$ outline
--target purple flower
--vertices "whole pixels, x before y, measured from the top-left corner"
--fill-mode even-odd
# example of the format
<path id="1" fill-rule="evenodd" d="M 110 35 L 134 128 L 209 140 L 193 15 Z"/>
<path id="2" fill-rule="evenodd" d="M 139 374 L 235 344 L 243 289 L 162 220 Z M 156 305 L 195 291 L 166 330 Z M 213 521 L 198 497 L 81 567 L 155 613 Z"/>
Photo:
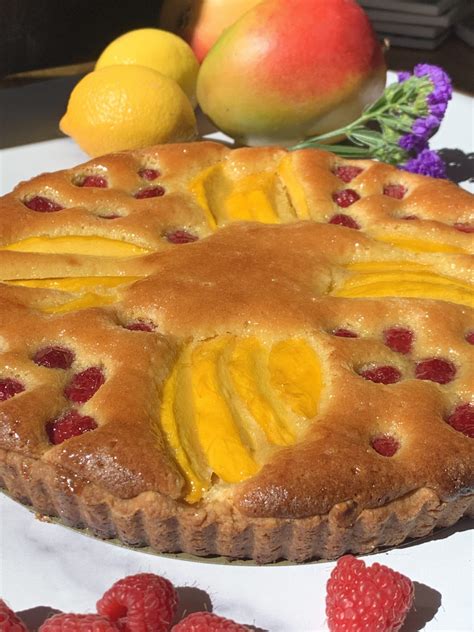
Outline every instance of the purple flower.
<path id="1" fill-rule="evenodd" d="M 398 82 L 400 82 L 400 83 L 410 78 L 411 74 L 407 71 L 402 71 L 398 73 Z"/>
<path id="2" fill-rule="evenodd" d="M 445 164 L 437 152 L 428 149 L 424 149 L 414 158 L 407 161 L 401 168 L 407 171 L 437 178 L 446 178 L 446 169 Z"/>
<path id="3" fill-rule="evenodd" d="M 399 140 L 399 146 L 409 152 L 414 151 L 419 152 L 428 147 L 428 141 L 437 130 L 439 127 L 440 122 L 437 117 L 430 115 L 427 117 L 416 119 L 412 125 L 411 132 L 402 136 Z"/>
<path id="4" fill-rule="evenodd" d="M 447 104 L 452 97 L 452 84 L 449 75 L 440 67 L 428 64 L 418 64 L 414 69 L 414 76 L 421 77 L 427 76 L 433 85 L 433 89 L 427 98 L 427 102 L 430 113 L 441 120 L 446 110 Z"/>

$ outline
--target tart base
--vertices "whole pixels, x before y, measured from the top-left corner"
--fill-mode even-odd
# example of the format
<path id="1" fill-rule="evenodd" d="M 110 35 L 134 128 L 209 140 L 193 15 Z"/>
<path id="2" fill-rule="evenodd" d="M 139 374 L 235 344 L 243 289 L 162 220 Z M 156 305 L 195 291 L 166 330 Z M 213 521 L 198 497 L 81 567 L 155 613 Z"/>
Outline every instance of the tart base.
<path id="1" fill-rule="evenodd" d="M 184 553 L 200 556 L 221 556 L 233 559 L 252 559 L 261 565 L 282 560 L 301 562 L 319 559 L 334 559 L 346 553 L 367 554 L 379 548 L 397 546 L 406 540 L 424 537 L 439 528 L 450 527 L 463 517 L 474 517 L 474 493 L 444 501 L 431 489 L 421 488 L 380 507 L 363 509 L 360 513 L 349 503 L 338 503 L 327 514 L 298 519 L 250 518 L 240 513 L 227 500 L 202 503 L 197 507 L 171 500 L 155 492 L 144 492 L 131 499 L 120 499 L 87 482 L 78 480 L 50 465 L 18 454 L 0 450 L 0 486 L 14 499 L 31 506 L 34 511 L 44 516 L 55 516 L 68 526 L 89 530 L 94 536 L 104 539 L 114 538 L 127 546 L 140 547 L 148 546 L 157 553 Z"/>

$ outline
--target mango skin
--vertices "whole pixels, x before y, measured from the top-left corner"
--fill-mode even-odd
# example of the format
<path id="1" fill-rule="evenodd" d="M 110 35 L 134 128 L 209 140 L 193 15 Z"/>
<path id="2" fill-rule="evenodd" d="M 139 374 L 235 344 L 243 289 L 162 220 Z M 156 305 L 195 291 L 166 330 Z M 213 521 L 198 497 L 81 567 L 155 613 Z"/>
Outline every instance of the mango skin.
<path id="1" fill-rule="evenodd" d="M 200 63 L 204 59 L 211 47 L 226 28 L 232 24 L 243 14 L 262 0 L 165 0 L 160 15 L 160 23 L 163 28 L 175 32 L 189 43 Z"/>
<path id="2" fill-rule="evenodd" d="M 364 12 L 354 0 L 265 0 L 249 11 L 223 33 L 202 63 L 198 76 L 197 97 L 202 110 L 217 127 L 241 143 L 251 145 L 274 144 L 290 145 L 306 137 L 334 130 L 356 119 L 365 106 L 379 97 L 385 87 L 386 71 L 382 49 Z"/>

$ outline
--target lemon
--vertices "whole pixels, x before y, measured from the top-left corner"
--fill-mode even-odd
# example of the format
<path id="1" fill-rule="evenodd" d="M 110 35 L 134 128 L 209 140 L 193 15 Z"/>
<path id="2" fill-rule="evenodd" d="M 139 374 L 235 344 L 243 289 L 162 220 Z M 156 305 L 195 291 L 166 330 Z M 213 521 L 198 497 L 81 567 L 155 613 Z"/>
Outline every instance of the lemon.
<path id="1" fill-rule="evenodd" d="M 195 93 L 199 64 L 191 48 L 183 39 L 172 33 L 163 30 L 151 28 L 143 28 L 126 33 L 111 42 L 101 54 L 96 64 L 95 70 L 108 66 L 120 64 L 133 64 L 145 66 L 153 69 L 174 80 L 179 84 L 193 104 L 195 104 Z"/>
<path id="2" fill-rule="evenodd" d="M 66 112 L 60 123 L 60 129 L 66 134 L 72 137 L 85 152 L 92 156 L 122 150 L 136 149 L 154 144 L 192 140 L 197 134 L 195 114 L 190 101 L 176 82 L 152 69 L 136 65 L 119 65 L 106 67 L 88 74 L 77 84 L 71 93 Z"/>

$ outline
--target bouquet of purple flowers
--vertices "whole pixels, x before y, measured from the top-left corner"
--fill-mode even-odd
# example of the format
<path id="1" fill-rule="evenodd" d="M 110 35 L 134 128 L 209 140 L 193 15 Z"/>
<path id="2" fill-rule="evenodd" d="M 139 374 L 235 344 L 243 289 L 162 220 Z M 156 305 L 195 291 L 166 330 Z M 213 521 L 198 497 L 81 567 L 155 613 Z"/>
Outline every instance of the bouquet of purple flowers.
<path id="1" fill-rule="evenodd" d="M 371 105 L 367 107 L 358 119 L 344 127 L 322 135 L 310 138 L 290 148 L 293 150 L 311 147 L 325 149 L 347 158 L 372 158 L 396 165 L 408 171 L 439 178 L 446 178 L 445 165 L 437 152 L 429 149 L 429 140 L 437 131 L 444 117 L 448 103 L 452 96 L 452 83 L 446 72 L 437 66 L 426 64 L 420 64 L 414 67 L 413 74 L 402 72 L 398 74 L 398 82 L 388 86 L 380 98 Z M 342 135 L 346 136 L 347 144 L 326 144 L 329 140 Z"/>

